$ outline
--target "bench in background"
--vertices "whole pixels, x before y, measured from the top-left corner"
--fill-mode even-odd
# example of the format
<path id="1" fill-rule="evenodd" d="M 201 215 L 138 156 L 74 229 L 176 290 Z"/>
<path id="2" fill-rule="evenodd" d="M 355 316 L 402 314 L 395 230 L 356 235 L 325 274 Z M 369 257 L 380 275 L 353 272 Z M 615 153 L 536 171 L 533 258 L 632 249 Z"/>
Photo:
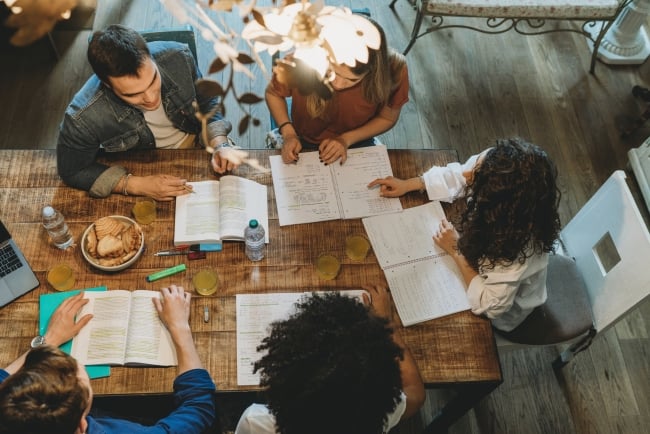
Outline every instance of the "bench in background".
<path id="1" fill-rule="evenodd" d="M 407 0 L 413 5 L 417 12 L 410 40 L 403 54 L 407 54 L 417 39 L 427 34 L 438 30 L 454 28 L 465 28 L 491 34 L 497 34 L 512 30 L 523 35 L 535 35 L 563 31 L 578 33 L 584 35 L 593 45 L 590 67 L 590 73 L 594 72 L 596 58 L 601 41 L 620 12 L 631 0 Z M 484 26 L 474 26 L 461 19 L 454 21 L 455 17 L 486 18 Z M 421 28 L 425 16 L 431 16 L 431 25 L 422 32 Z M 556 22 L 557 26 L 547 26 L 547 21 Z M 397 0 L 392 0 L 389 7 L 393 8 Z M 575 22 L 583 23 L 577 27 Z"/>

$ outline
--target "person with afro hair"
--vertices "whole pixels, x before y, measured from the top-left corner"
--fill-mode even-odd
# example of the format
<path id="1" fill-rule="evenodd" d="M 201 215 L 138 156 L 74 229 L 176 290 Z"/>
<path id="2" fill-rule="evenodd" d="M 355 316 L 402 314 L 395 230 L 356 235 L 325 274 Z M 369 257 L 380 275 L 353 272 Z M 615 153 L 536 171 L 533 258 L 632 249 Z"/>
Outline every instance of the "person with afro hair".
<path id="1" fill-rule="evenodd" d="M 296 312 L 288 319 L 273 323 L 269 334 L 257 350 L 267 353 L 254 366 L 254 370 L 260 372 L 267 405 L 254 404 L 245 410 L 236 429 L 235 434 L 375 434 L 386 433 L 402 419 L 409 417 L 418 411 L 425 399 L 424 387 L 412 355 L 403 342 L 387 289 L 381 286 L 365 286 L 364 304 L 360 300 L 336 293 L 315 294 L 297 304 Z"/>

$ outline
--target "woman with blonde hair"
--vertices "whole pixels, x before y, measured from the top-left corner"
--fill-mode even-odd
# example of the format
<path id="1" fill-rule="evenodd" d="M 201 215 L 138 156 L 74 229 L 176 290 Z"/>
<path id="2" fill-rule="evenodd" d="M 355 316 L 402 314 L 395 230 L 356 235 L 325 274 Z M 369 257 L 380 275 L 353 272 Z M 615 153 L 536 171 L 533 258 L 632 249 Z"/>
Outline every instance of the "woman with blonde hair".
<path id="1" fill-rule="evenodd" d="M 409 83 L 407 69 L 404 56 L 388 47 L 383 29 L 375 22 L 370 20 L 379 31 L 381 40 L 378 50 L 369 49 L 368 63 L 357 63 L 353 68 L 343 64 L 332 64 L 330 68 L 330 88 L 323 84 L 312 70 L 290 55 L 276 64 L 273 77 L 266 90 L 266 101 L 270 111 L 279 128 L 283 140 L 282 155 L 284 163 L 297 162 L 300 150 L 318 150 L 323 164 L 330 164 L 340 159 L 342 165 L 347 157 L 347 148 L 373 145 L 375 136 L 391 129 L 397 121 L 402 107 L 408 100 Z M 287 96 L 292 98 L 291 115 L 286 100 Z"/>

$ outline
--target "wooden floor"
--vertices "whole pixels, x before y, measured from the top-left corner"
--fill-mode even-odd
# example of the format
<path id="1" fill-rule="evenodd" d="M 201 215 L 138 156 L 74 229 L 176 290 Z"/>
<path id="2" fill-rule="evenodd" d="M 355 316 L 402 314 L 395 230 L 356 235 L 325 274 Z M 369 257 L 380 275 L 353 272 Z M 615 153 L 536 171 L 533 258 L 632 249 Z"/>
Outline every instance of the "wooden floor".
<path id="1" fill-rule="evenodd" d="M 634 84 L 650 86 L 650 66 L 610 66 L 598 63 L 595 76 L 587 73 L 590 53 L 584 38 L 565 33 L 531 37 L 510 34 L 491 36 L 460 29 L 435 33 L 419 39 L 407 57 L 411 84 L 410 101 L 404 108 L 398 125 L 380 138 L 391 148 L 453 148 L 464 159 L 501 137 L 521 136 L 544 147 L 558 165 L 562 192 L 561 217 L 565 224 L 615 169 L 626 169 L 628 148 L 639 146 L 650 133 L 650 123 L 625 139 L 621 139 L 615 120 L 623 115 L 635 116 L 641 108 L 629 93 Z M 618 325 L 598 337 L 591 347 L 556 376 L 550 366 L 558 350 L 554 348 L 521 350 L 501 355 L 505 383 L 450 429 L 448 433 L 603 433 L 647 433 L 650 419 L 650 303 L 644 303 Z M 21 50 L 4 49 L 0 54 L 0 148 L 55 148 L 58 124 L 68 101 L 91 73 L 84 57 L 89 31 L 55 31 L 54 38 L 63 58 L 57 61 L 45 40 Z M 180 24 L 156 0 L 100 0 L 93 27 L 100 28 L 111 23 L 122 23 L 138 29 L 167 27 Z M 328 3 L 369 7 L 373 16 L 385 29 L 391 46 L 404 49 L 415 14 L 405 0 L 399 0 L 393 13 L 385 1 L 343 0 Z M 268 112 L 264 103 L 250 109 L 262 124 L 243 135 L 233 134 L 235 141 L 244 148 L 262 148 L 269 125 Z M 444 391 L 430 392 L 424 410 L 397 430 L 400 434 L 418 433 L 444 399 Z M 260 74 L 253 82 L 238 75 L 237 88 L 262 95 L 267 80 Z M 199 61 L 204 72 L 214 56 L 211 45 L 199 38 Z M 232 99 L 226 102 L 227 117 L 236 124 L 243 114 Z M 228 22 L 239 24 L 236 19 L 228 18 Z"/>

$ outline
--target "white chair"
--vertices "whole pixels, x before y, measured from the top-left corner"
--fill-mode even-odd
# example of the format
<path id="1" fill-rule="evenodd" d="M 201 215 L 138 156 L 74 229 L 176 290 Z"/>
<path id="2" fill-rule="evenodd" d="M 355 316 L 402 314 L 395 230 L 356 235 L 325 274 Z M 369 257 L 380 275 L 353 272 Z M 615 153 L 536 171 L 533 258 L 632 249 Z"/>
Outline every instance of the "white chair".
<path id="1" fill-rule="evenodd" d="M 500 350 L 523 345 L 553 345 L 561 343 L 572 343 L 553 363 L 555 368 L 561 368 L 577 353 L 587 348 L 594 337 L 614 324 L 650 295 L 650 234 L 625 180 L 625 171 L 615 171 L 560 233 L 560 243 L 568 256 L 550 255 L 547 283 L 548 297 L 546 304 L 538 308 L 514 331 L 505 335 L 497 334 L 497 345 Z"/>

